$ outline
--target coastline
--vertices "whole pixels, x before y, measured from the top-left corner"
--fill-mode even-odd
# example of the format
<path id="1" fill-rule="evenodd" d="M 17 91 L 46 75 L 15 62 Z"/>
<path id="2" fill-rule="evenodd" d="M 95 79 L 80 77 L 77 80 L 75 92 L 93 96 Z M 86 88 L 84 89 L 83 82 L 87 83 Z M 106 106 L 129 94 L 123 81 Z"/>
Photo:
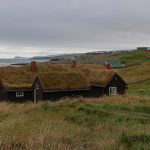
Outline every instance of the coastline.
<path id="1" fill-rule="evenodd" d="M 19 66 L 26 65 L 31 63 L 31 61 L 35 61 L 40 63 L 41 62 L 46 62 L 50 60 L 48 59 L 49 60 L 45 59 L 0 59 L 0 67 L 13 66 Z"/>

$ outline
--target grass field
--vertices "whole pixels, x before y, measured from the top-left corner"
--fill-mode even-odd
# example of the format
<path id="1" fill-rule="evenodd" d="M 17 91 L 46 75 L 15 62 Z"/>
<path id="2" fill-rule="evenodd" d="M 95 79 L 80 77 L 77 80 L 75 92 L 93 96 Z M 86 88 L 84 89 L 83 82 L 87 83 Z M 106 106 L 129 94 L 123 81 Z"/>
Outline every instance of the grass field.
<path id="1" fill-rule="evenodd" d="M 124 97 L 119 96 L 115 97 L 105 97 L 94 99 L 85 99 L 81 98 L 75 99 L 71 99 L 67 98 L 57 102 L 40 102 L 36 104 L 32 103 L 17 104 L 13 103 L 0 102 L 0 150 L 73 150 L 83 150 L 81 149 L 90 150 L 150 150 L 150 68 L 150 53 L 142 52 L 132 52 L 134 53 L 120 54 L 114 54 L 108 57 L 118 59 L 126 64 L 125 68 L 116 70 L 128 83 L 127 95 Z M 88 55 L 88 59 L 85 60 L 91 63 L 100 61 L 100 55 Z M 102 66 L 98 64 L 98 66 L 86 65 L 86 66 L 91 68 L 95 67 L 98 71 Z M 42 71 L 43 73 L 44 65 L 37 71 Z M 57 67 L 53 68 L 57 70 Z"/>
<path id="2" fill-rule="evenodd" d="M 150 97 L 127 96 L 125 97 L 106 97 L 95 99 L 84 99 L 80 98 L 76 99 L 65 99 L 58 102 L 40 102 L 36 104 L 31 103 L 19 104 L 14 104 L 2 102 L 0 104 L 0 149 L 7 150 L 7 149 L 16 150 L 41 150 L 54 149 L 63 150 L 74 149 L 105 150 L 109 149 L 116 150 L 127 150 L 125 149 L 142 150 L 140 149 L 146 150 L 150 149 Z"/>

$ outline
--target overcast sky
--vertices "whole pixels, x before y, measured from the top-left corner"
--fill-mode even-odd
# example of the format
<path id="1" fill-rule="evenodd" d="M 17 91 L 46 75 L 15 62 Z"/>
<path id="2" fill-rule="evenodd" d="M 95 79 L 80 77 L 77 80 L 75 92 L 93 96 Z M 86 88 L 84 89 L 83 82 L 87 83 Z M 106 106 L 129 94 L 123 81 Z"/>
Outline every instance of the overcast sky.
<path id="1" fill-rule="evenodd" d="M 125 48 L 135 48 L 138 46 L 150 46 L 150 0 L 0 0 L 0 57 L 12 57 L 16 55 L 22 56 L 45 55 L 62 53 L 85 52 L 85 51 L 100 50 L 116 49 Z"/>

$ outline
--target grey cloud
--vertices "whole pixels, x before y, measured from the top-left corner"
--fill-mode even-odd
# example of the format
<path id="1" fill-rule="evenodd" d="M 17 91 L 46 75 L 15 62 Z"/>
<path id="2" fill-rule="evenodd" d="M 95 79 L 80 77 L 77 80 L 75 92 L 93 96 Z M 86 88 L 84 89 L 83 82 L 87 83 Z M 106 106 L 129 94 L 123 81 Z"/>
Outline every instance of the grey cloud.
<path id="1" fill-rule="evenodd" d="M 14 1 L 6 0 L 0 0 L 0 45 L 6 45 L 20 47 L 24 47 L 29 46 L 34 47 L 38 47 L 42 49 L 51 49 L 55 47 L 67 49 L 68 48 L 72 49 L 79 48 L 96 49 L 107 48 L 111 49 L 118 48 L 126 48 L 135 47 L 139 45 L 150 45 L 150 32 L 149 28 L 150 20 L 150 10 L 149 8 L 150 4 L 149 0 L 91 0 L 25 0 L 12 0 Z"/>

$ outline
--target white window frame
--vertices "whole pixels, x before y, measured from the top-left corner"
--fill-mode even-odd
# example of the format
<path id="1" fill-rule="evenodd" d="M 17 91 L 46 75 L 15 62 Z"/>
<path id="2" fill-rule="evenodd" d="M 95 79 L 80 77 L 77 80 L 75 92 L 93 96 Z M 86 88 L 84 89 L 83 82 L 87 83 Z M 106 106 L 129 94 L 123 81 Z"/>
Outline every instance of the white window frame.
<path id="1" fill-rule="evenodd" d="M 24 92 L 23 91 L 20 91 L 16 92 L 16 97 L 24 97 Z"/>
<path id="2" fill-rule="evenodd" d="M 109 95 L 112 96 L 116 96 L 117 94 L 117 87 L 109 87 Z"/>

